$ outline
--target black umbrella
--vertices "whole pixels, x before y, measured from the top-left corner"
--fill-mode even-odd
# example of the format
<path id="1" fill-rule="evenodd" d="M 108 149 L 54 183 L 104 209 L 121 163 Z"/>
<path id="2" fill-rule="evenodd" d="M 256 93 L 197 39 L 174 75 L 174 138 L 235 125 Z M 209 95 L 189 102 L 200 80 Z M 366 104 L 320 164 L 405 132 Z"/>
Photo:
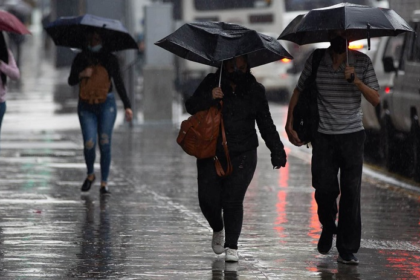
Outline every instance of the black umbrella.
<path id="1" fill-rule="evenodd" d="M 185 24 L 168 36 L 155 43 L 157 45 L 181 57 L 192 61 L 211 66 L 220 67 L 222 61 L 246 54 L 248 55 L 248 64 L 251 68 L 286 58 L 293 58 L 280 44 L 276 39 L 236 24 L 220 22 L 198 22 Z"/>
<path id="2" fill-rule="evenodd" d="M 372 7 L 347 3 L 339 4 L 323 8 L 311 10 L 307 14 L 297 16 L 284 30 L 277 39 L 279 39 L 291 41 L 300 45 L 321 42 L 329 42 L 328 35 L 329 31 L 338 30 L 346 30 L 345 35 L 348 41 L 353 41 L 367 38 L 370 46 L 370 37 L 395 36 L 404 32 L 415 32 L 405 20 L 400 17 L 397 13 L 390 9 Z"/>
<path id="3" fill-rule="evenodd" d="M 45 28 L 46 31 L 53 40 L 56 45 L 61 46 L 81 49 L 85 48 L 85 37 L 88 31 L 93 30 L 97 30 L 100 34 L 108 51 L 118 51 L 128 49 L 138 49 L 137 43 L 120 21 L 112 19 L 100 17 L 88 14 L 76 17 L 62 17 L 48 24 Z"/>

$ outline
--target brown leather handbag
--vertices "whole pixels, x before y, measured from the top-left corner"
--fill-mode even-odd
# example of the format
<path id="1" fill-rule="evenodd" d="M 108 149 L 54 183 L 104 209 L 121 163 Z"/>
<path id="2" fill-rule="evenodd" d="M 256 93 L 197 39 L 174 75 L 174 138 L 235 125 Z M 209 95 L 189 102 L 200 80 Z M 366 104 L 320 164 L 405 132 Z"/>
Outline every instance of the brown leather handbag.
<path id="1" fill-rule="evenodd" d="M 198 112 L 182 122 L 180 130 L 177 138 L 177 142 L 187 154 L 194 156 L 198 159 L 213 158 L 215 162 L 216 171 L 219 177 L 224 177 L 232 173 L 232 166 L 228 150 L 222 114 L 223 101 L 220 101 L 220 108 L 217 106 L 213 106 L 206 110 Z M 221 130 L 222 136 L 222 143 L 227 161 L 227 170 L 225 171 L 216 155 L 217 141 Z"/>

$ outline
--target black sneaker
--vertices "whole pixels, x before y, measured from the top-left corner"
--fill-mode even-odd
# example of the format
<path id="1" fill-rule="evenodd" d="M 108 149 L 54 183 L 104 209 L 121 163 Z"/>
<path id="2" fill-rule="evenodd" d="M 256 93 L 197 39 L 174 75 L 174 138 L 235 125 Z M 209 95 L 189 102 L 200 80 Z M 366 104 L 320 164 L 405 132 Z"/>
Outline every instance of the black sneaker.
<path id="1" fill-rule="evenodd" d="M 89 191 L 94 182 L 96 178 L 95 176 L 92 180 L 88 180 L 90 179 L 86 178 L 81 188 L 82 193 L 83 192 L 85 192 Z"/>
<path id="2" fill-rule="evenodd" d="M 340 252 L 338 257 L 337 262 L 345 264 L 356 265 L 360 264 L 359 263 L 359 260 L 355 257 L 353 253 L 349 252 Z"/>
<path id="3" fill-rule="evenodd" d="M 334 232 L 330 230 L 323 229 L 320 237 L 318 243 L 317 248 L 319 253 L 322 254 L 328 254 L 331 249 L 333 241 L 333 236 Z"/>
<path id="4" fill-rule="evenodd" d="M 108 188 L 106 185 L 105 187 L 101 186 L 100 189 L 100 194 L 103 195 L 110 195 L 111 193 L 108 189 Z"/>

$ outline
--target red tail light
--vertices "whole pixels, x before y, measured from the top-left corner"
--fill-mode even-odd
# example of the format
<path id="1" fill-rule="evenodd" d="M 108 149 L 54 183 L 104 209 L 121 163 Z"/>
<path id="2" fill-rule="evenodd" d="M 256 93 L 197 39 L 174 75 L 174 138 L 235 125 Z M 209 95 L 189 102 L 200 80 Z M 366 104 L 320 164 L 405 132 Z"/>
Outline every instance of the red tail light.
<path id="1" fill-rule="evenodd" d="M 391 93 L 392 89 L 391 87 L 387 86 L 386 85 L 384 92 L 386 93 L 384 94 L 388 94 Z"/>

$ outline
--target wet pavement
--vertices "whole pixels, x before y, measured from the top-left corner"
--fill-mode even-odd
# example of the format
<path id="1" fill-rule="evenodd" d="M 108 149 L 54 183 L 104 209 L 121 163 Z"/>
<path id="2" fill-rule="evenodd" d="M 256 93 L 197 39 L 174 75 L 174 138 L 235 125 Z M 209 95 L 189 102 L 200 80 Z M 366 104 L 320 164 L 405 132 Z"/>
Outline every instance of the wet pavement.
<path id="1" fill-rule="evenodd" d="M 239 246 L 240 263 L 225 263 L 223 257 L 217 257 L 210 248 L 211 231 L 200 211 L 197 198 L 195 160 L 182 152 L 175 142 L 178 124 L 171 126 L 152 126 L 140 125 L 130 128 L 122 124 L 122 109 L 118 118 L 113 140 L 113 158 L 109 184 L 112 195 L 103 199 L 99 195 L 99 181 L 87 195 L 80 192 L 80 187 L 85 175 L 81 136 L 75 111 L 76 99 L 71 90 L 64 85 L 69 69 L 56 70 L 43 53 L 35 57 L 32 51 L 42 44 L 36 33 L 27 43 L 24 54 L 21 85 L 12 84 L 1 135 L 0 178 L 0 279 L 339 279 L 420 279 L 420 187 L 412 182 L 390 176 L 374 166 L 365 165 L 362 189 L 362 244 L 358 255 L 360 266 L 336 264 L 337 252 L 335 248 L 326 256 L 318 254 L 316 246 L 321 230 L 317 217 L 310 173 L 310 149 L 293 147 L 288 142 L 283 129 L 287 107 L 270 103 L 272 113 L 288 154 L 288 166 L 279 170 L 272 169 L 268 150 L 261 139 L 258 166 L 244 202 L 245 218 Z"/>

